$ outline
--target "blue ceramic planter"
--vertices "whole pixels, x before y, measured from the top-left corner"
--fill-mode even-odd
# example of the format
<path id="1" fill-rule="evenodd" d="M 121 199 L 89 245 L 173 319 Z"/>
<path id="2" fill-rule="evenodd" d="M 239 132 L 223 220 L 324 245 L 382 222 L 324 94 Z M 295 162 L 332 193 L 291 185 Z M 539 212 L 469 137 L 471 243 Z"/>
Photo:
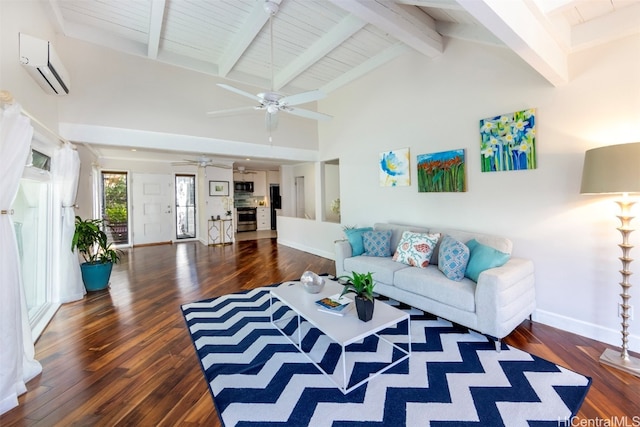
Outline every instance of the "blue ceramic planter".
<path id="1" fill-rule="evenodd" d="M 106 289 L 108 286 L 113 265 L 110 261 L 106 263 L 81 263 L 81 273 L 84 284 L 87 291 L 96 291 Z"/>

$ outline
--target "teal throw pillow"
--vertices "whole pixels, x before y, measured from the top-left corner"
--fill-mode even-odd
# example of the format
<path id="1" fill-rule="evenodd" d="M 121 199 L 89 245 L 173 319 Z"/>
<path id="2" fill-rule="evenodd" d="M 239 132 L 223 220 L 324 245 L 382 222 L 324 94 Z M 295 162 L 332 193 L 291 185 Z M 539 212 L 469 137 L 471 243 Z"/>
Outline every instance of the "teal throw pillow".
<path id="1" fill-rule="evenodd" d="M 366 231 L 363 235 L 364 251 L 364 255 L 380 257 L 391 257 L 391 240 L 392 230 L 386 230 L 384 231 Z"/>
<path id="2" fill-rule="evenodd" d="M 465 244 L 470 250 L 469 261 L 466 268 L 465 277 L 477 282 L 480 273 L 488 269 L 502 266 L 509 260 L 510 255 L 497 250 L 491 247 L 482 244 L 473 239 Z"/>
<path id="3" fill-rule="evenodd" d="M 438 259 L 438 268 L 449 280 L 461 281 L 465 276 L 465 274 L 470 255 L 470 250 L 465 244 L 447 235 L 442 239 L 439 250 Z"/>
<path id="4" fill-rule="evenodd" d="M 374 230 L 370 227 L 366 227 L 362 228 L 345 229 L 344 232 L 351 246 L 352 250 L 352 256 L 362 255 L 364 252 L 363 234 L 367 231 Z"/>

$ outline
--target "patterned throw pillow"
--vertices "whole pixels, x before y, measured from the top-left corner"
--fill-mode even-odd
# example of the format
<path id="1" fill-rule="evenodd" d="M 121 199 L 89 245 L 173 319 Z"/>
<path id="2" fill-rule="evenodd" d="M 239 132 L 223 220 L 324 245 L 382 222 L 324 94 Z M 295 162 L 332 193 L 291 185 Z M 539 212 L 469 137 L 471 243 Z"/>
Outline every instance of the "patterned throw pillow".
<path id="1" fill-rule="evenodd" d="M 460 281 L 465 277 L 465 273 L 470 254 L 469 248 L 463 243 L 458 241 L 452 237 L 447 235 L 443 238 L 439 248 L 438 259 L 438 269 L 450 280 Z"/>
<path id="2" fill-rule="evenodd" d="M 387 230 L 383 231 L 366 231 L 363 235 L 364 251 L 364 255 L 368 256 L 387 257 L 391 256 L 391 251 L 390 244 L 392 232 L 391 230 Z"/>
<path id="3" fill-rule="evenodd" d="M 405 230 L 394 255 L 393 260 L 407 265 L 425 268 L 429 265 L 429 261 L 440 237 L 439 233 L 434 234 L 416 233 Z"/>

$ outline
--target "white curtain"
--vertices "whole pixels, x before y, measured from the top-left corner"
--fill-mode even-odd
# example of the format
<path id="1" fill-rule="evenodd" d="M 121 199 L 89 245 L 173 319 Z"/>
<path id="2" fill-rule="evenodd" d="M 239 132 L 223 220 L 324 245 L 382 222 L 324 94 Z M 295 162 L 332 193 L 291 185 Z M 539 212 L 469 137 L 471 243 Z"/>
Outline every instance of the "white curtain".
<path id="1" fill-rule="evenodd" d="M 11 207 L 16 196 L 25 164 L 29 154 L 33 130 L 29 120 L 20 113 L 21 107 L 17 104 L 6 107 L 3 111 L 0 124 L 0 277 L 0 415 L 18 405 L 17 397 L 26 391 L 26 383 L 42 371 L 41 364 L 34 359 L 35 353 L 26 309 L 26 305 L 21 281 L 20 262 L 16 237 L 11 215 Z"/>
<path id="2" fill-rule="evenodd" d="M 71 253 L 71 243 L 75 228 L 75 214 L 73 206 L 76 198 L 80 166 L 80 161 L 78 153 L 70 145 L 66 144 L 54 153 L 51 172 L 54 184 L 54 199 L 53 203 L 56 209 L 60 206 L 61 212 L 60 244 L 58 251 L 59 280 L 58 286 L 54 286 L 54 300 L 61 303 L 82 299 L 86 292 L 82 279 L 77 252 Z"/>

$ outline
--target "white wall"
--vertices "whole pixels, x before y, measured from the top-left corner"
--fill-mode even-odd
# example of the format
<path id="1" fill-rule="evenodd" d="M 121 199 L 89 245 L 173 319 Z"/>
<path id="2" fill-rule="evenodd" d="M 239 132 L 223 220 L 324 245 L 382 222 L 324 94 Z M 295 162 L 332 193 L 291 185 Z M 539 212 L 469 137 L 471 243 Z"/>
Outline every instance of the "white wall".
<path id="1" fill-rule="evenodd" d="M 498 234 L 511 238 L 514 243 L 514 256 L 531 258 L 536 266 L 537 305 L 536 320 L 620 345 L 620 324 L 616 316 L 619 299 L 620 239 L 614 214 L 616 208 L 610 198 L 579 195 L 584 150 L 599 146 L 640 140 L 640 37 L 635 36 L 571 57 L 572 81 L 564 87 L 553 88 L 512 53 L 506 50 L 453 40 L 448 40 L 444 56 L 432 60 L 410 53 L 331 95 L 320 103 L 320 109 L 334 116 L 332 121 L 319 125 L 321 159 L 340 158 L 342 224 L 363 226 L 385 221 L 434 226 L 446 226 Z M 538 168 L 532 171 L 480 173 L 479 119 L 536 107 Z M 466 148 L 468 189 L 466 193 L 417 193 L 416 154 Z M 384 188 L 378 186 L 378 157 L 380 152 L 409 146 L 411 153 L 412 183 L 410 187 Z M 640 350 L 640 317 L 631 326 L 633 350 Z M 640 313 L 640 285 L 631 289 L 636 313 Z M 630 237 L 633 244 L 640 247 L 640 231 Z M 630 267 L 640 271 L 640 263 Z"/>
<path id="2" fill-rule="evenodd" d="M 46 94 L 27 72 L 19 62 L 19 53 L 18 34 L 21 32 L 41 39 L 50 40 L 57 46 L 57 39 L 53 28 L 44 14 L 40 2 L 30 1 L 2 0 L 0 4 L 1 15 L 0 28 L 0 89 L 9 90 L 24 109 L 39 119 L 44 125 L 57 132 L 58 128 L 58 102 L 60 98 L 53 95 Z"/>
<path id="3" fill-rule="evenodd" d="M 56 48 L 69 71 L 74 83 L 71 93 L 61 101 L 60 122 L 118 129 L 131 129 L 168 134 L 236 141 L 261 145 L 268 152 L 272 149 L 272 145 L 317 150 L 317 138 L 316 121 L 283 114 L 279 120 L 279 130 L 273 133 L 273 144 L 269 143 L 268 134 L 264 127 L 264 113 L 259 111 L 241 115 L 215 118 L 207 116 L 205 112 L 253 105 L 251 100 L 219 88 L 216 84 L 229 81 L 144 58 L 120 53 L 106 48 L 65 37 L 60 37 Z M 257 93 L 264 89 L 230 83 L 251 93 Z M 221 147 L 212 146 L 213 151 Z M 244 155 L 254 155 L 245 151 Z"/>

